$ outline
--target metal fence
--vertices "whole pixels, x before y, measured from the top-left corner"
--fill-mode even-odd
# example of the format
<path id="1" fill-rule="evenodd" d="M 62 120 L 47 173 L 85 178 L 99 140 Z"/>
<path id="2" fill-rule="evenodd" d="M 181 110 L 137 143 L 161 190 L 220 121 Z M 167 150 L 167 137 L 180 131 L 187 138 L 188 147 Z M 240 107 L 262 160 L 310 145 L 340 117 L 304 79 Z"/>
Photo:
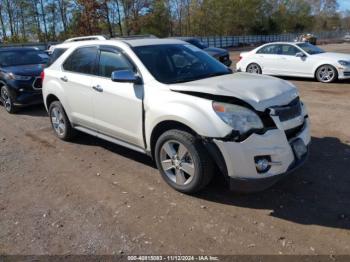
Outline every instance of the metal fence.
<path id="1" fill-rule="evenodd" d="M 217 47 L 224 48 L 246 46 L 264 44 L 262 43 L 285 41 L 294 41 L 301 33 L 288 33 L 290 34 L 262 35 L 256 35 L 234 36 L 219 36 L 195 37 L 197 36 L 189 37 L 172 37 L 179 39 L 197 38 L 206 44 L 211 47 Z M 318 39 L 318 41 L 326 41 L 342 39 L 345 36 L 346 32 L 342 31 L 332 31 L 328 32 L 323 32 L 313 33 Z M 50 45 L 59 44 L 56 42 L 49 42 L 47 43 L 31 43 L 9 44 L 0 44 L 0 47 L 20 47 L 33 46 L 38 48 L 42 50 L 46 50 Z"/>
<path id="2" fill-rule="evenodd" d="M 293 41 L 301 34 L 299 33 L 288 33 L 290 34 L 267 35 L 256 35 L 234 36 L 218 36 L 198 37 L 194 37 L 199 39 L 206 44 L 211 47 L 219 47 L 223 48 L 244 46 L 251 45 L 256 45 L 264 43 L 273 42 L 288 41 L 286 42 Z M 320 41 L 332 40 L 341 39 L 345 36 L 346 32 L 340 31 L 332 31 L 326 32 L 313 33 L 318 39 Z M 193 37 L 177 37 L 180 39 L 187 39 Z"/>

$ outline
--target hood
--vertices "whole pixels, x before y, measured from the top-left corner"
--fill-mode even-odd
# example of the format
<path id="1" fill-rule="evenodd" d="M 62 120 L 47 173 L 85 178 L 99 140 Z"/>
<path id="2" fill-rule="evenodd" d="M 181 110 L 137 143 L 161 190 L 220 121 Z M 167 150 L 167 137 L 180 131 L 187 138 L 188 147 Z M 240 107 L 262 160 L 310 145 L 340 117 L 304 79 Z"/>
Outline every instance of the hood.
<path id="1" fill-rule="evenodd" d="M 21 65 L 15 66 L 3 67 L 2 70 L 8 73 L 12 73 L 16 75 L 29 76 L 40 76 L 40 74 L 43 70 L 44 69 L 44 65 L 40 64 L 33 64 L 31 65 Z"/>
<path id="2" fill-rule="evenodd" d="M 205 93 L 214 95 L 232 97 L 242 100 L 250 105 L 258 111 L 264 111 L 267 107 L 285 105 L 289 103 L 298 96 L 298 92 L 295 86 L 289 82 L 274 77 L 244 73 L 236 73 L 232 74 L 209 78 L 185 83 L 170 85 L 170 89 L 174 91 Z"/>
<path id="3" fill-rule="evenodd" d="M 204 51 L 213 56 L 221 54 L 228 54 L 228 51 L 224 49 L 212 47 L 207 47 L 209 48 L 205 48 Z"/>
<path id="4" fill-rule="evenodd" d="M 326 53 L 322 53 L 313 55 L 310 56 L 315 57 L 328 59 L 343 60 L 350 61 L 350 55 L 348 54 L 342 53 L 328 52 L 324 52 Z"/>

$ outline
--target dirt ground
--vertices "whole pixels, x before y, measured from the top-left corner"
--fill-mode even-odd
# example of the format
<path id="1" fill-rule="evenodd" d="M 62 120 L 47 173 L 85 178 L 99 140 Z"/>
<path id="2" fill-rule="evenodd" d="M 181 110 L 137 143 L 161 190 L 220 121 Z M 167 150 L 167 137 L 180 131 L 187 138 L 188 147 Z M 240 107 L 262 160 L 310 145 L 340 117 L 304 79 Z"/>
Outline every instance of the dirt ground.
<path id="1" fill-rule="evenodd" d="M 49 120 L 43 107 L 33 107 L 22 110 L 18 115 L 9 115 L 0 107 L 0 254 L 217 254 L 350 254 L 350 81 L 331 84 L 321 84 L 311 80 L 299 79 L 288 79 L 299 87 L 302 98 L 308 107 L 312 124 L 312 142 L 310 158 L 306 165 L 292 176 L 264 192 L 250 195 L 238 195 L 229 191 L 222 179 L 215 179 L 206 190 L 194 196 L 181 194 L 171 189 L 161 178 L 151 160 L 142 155 L 104 141 L 82 134 L 72 143 L 66 143 L 58 140 L 51 130 Z M 350 53 L 350 44 L 324 46 L 325 49 Z M 232 52 L 232 59 L 238 58 L 238 52 Z"/>

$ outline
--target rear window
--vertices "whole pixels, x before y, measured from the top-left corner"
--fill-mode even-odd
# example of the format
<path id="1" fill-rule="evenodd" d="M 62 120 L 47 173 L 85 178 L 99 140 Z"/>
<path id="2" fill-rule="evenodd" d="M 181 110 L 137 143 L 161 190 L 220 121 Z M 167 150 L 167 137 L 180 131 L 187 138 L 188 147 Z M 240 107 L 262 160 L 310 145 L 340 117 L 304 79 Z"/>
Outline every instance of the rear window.
<path id="1" fill-rule="evenodd" d="M 47 66 L 49 66 L 55 62 L 67 49 L 65 48 L 55 48 L 53 52 L 50 56 Z"/>
<path id="2" fill-rule="evenodd" d="M 87 74 L 95 74 L 96 61 L 97 55 L 97 47 L 81 47 L 83 48 L 76 49 L 67 59 L 64 63 L 63 66 L 64 70 L 80 73 Z"/>

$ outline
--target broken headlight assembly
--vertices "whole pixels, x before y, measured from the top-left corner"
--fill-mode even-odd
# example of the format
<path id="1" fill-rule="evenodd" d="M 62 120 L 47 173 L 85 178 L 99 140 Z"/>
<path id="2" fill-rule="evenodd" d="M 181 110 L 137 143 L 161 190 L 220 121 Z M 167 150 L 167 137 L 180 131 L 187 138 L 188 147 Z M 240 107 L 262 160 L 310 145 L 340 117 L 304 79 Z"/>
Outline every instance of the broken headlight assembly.
<path id="1" fill-rule="evenodd" d="M 220 102 L 213 102 L 212 106 L 217 115 L 227 124 L 232 127 L 234 131 L 237 131 L 240 135 L 244 135 L 250 131 L 255 130 L 260 130 L 264 128 L 264 124 L 258 115 L 253 111 L 245 107 L 233 104 L 224 103 Z"/>

